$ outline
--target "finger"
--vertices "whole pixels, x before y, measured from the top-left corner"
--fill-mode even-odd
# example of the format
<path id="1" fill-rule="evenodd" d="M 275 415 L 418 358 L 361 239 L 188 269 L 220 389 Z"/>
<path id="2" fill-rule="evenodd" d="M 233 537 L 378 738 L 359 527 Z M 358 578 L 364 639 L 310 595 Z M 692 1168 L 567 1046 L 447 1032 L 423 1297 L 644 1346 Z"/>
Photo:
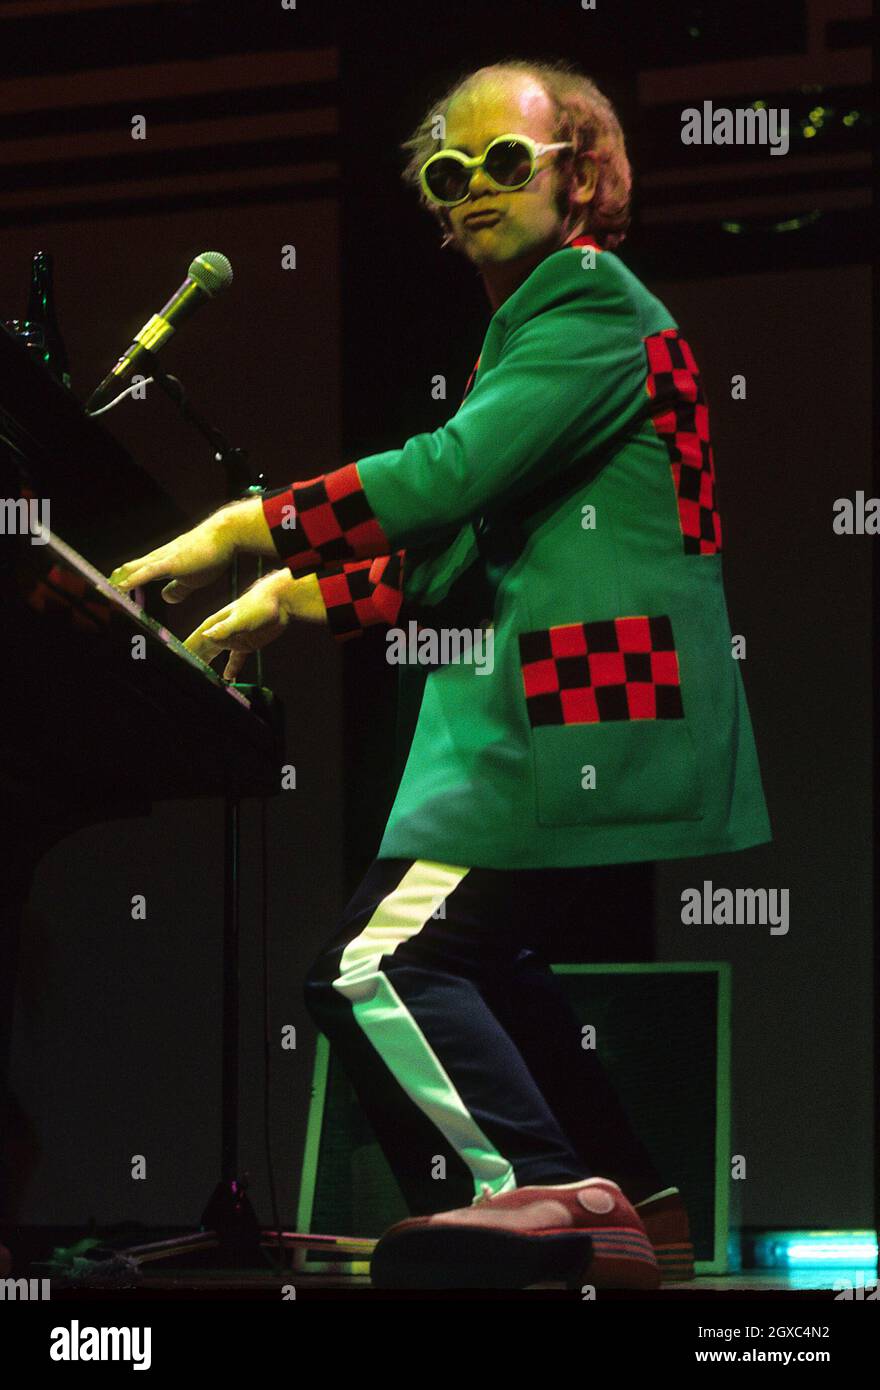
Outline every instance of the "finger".
<path id="1" fill-rule="evenodd" d="M 207 637 L 203 629 L 199 628 L 190 635 L 183 644 L 186 649 L 192 652 L 202 660 L 210 664 L 220 652 L 226 650 L 228 644 L 221 640 L 217 641 Z"/>
<path id="2" fill-rule="evenodd" d="M 129 566 L 122 566 L 116 568 L 108 577 L 108 582 L 114 587 L 121 590 L 126 590 L 128 586 L 128 575 L 131 572 Z"/>
<path id="3" fill-rule="evenodd" d="M 139 557 L 135 558 L 115 568 L 108 578 L 110 583 L 117 587 L 130 588 L 135 575 L 150 566 L 163 563 L 169 558 L 169 549 L 166 545 Z"/>
<path id="4" fill-rule="evenodd" d="M 217 627 L 227 622 L 232 617 L 234 610 L 234 603 L 229 603 L 204 619 L 197 630 L 202 633 L 211 632 Z"/>
<path id="5" fill-rule="evenodd" d="M 235 681 L 241 672 L 246 662 L 248 653 L 240 651 L 233 651 L 230 654 L 227 664 L 223 673 L 224 678 L 231 681 Z"/>
<path id="6" fill-rule="evenodd" d="M 125 582 L 132 569 L 143 563 L 146 557 L 140 558 L 126 563 L 115 568 L 108 577 L 108 581 L 115 586 L 118 586 Z"/>
<path id="7" fill-rule="evenodd" d="M 175 579 L 169 582 L 161 591 L 161 596 L 166 602 L 174 604 L 179 603 L 190 597 L 196 590 L 194 586 L 182 580 Z"/>
<path id="8" fill-rule="evenodd" d="M 157 579 L 168 577 L 172 574 L 173 566 L 167 562 L 156 561 L 151 563 L 132 562 L 131 566 L 123 567 L 125 573 L 115 582 L 111 576 L 110 582 L 124 592 Z M 114 570 L 114 574 L 121 573 Z"/>
<path id="9" fill-rule="evenodd" d="M 162 596 L 167 602 L 178 603 L 188 598 L 205 586 L 207 581 L 203 578 L 198 581 L 191 577 L 186 579 L 180 578 L 171 580 L 161 591 Z"/>

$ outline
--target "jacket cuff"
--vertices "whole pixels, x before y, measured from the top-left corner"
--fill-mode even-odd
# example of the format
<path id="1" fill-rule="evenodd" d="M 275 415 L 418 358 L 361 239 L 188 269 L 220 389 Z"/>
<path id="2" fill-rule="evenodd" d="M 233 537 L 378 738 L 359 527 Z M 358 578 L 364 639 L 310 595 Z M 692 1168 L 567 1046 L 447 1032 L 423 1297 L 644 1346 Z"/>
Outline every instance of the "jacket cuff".
<path id="1" fill-rule="evenodd" d="M 315 573 L 327 612 L 327 620 L 331 634 L 337 639 L 343 641 L 361 634 L 367 623 L 367 616 L 370 606 L 371 588 L 369 582 L 369 571 L 372 561 L 363 561 L 330 566 Z"/>
<path id="2" fill-rule="evenodd" d="M 344 641 L 361 634 L 365 628 L 382 623 L 391 626 L 397 620 L 403 597 L 404 551 L 392 555 L 329 566 L 317 572 L 317 578 L 327 612 L 328 624 L 333 637 Z"/>
<path id="3" fill-rule="evenodd" d="M 295 573 L 352 560 L 390 555 L 391 546 L 366 497 L 356 464 L 352 463 L 329 473 L 268 492 L 262 499 L 263 512 L 279 559 Z"/>

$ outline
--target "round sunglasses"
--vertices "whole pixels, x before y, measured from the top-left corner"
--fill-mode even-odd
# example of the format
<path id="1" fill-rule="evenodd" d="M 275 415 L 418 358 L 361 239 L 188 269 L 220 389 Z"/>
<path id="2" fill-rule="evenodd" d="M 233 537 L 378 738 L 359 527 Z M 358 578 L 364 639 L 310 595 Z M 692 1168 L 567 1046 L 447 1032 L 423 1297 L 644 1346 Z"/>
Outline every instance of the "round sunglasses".
<path id="1" fill-rule="evenodd" d="M 542 144 L 524 136 L 507 133 L 499 136 L 490 142 L 481 156 L 469 157 L 454 149 L 439 151 L 427 159 L 420 171 L 420 181 L 425 194 L 434 202 L 449 207 L 459 204 L 467 199 L 472 175 L 476 168 L 482 167 L 488 182 L 499 191 L 511 191 L 525 186 L 535 174 L 537 159 L 546 152 L 574 147 L 571 141 Z"/>

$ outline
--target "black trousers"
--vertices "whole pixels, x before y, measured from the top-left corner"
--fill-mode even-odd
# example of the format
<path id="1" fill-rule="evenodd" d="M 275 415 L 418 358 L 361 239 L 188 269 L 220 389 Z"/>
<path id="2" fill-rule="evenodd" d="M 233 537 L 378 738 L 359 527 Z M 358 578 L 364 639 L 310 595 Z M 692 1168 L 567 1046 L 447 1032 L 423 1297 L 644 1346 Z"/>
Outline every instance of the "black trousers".
<path id="1" fill-rule="evenodd" d="M 667 1186 L 639 1140 L 595 1050 L 582 1047 L 581 1027 L 541 948 L 549 922 L 588 904 L 593 872 L 590 868 L 499 870 L 398 859 L 375 859 L 345 910 L 337 930 L 308 971 L 304 991 L 307 1008 L 350 1079 L 413 1216 L 468 1204 L 488 1186 L 494 1193 L 533 1184 L 570 1182 L 596 1175 L 615 1179 L 634 1202 Z"/>

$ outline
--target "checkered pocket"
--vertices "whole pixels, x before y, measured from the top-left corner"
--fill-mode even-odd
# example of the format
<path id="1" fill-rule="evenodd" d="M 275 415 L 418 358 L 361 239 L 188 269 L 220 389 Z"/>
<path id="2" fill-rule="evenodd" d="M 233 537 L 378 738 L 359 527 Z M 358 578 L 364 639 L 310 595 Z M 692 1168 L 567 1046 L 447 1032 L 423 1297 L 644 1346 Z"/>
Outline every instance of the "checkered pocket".
<path id="1" fill-rule="evenodd" d="M 640 823 L 703 819 L 704 803 L 699 764 L 683 701 L 678 654 L 669 615 L 639 615 L 532 630 L 518 635 L 525 704 L 533 746 L 538 822 L 547 825 Z"/>

